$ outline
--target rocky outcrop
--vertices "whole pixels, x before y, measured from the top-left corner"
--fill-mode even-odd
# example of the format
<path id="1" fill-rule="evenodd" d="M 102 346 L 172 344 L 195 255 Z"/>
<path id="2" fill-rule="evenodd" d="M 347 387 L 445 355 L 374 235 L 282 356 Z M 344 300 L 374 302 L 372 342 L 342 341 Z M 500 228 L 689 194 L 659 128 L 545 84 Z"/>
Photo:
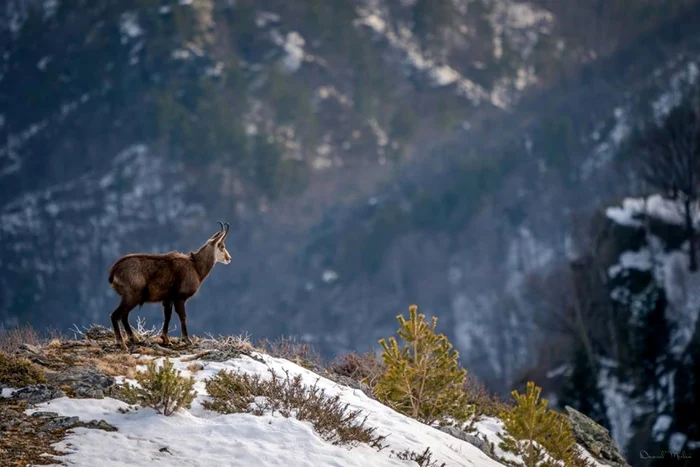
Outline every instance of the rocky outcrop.
<path id="1" fill-rule="evenodd" d="M 475 446 L 476 447 L 489 457 L 495 460 L 499 461 L 494 452 L 494 447 L 485 439 L 471 434 L 452 426 L 440 427 L 440 430 L 453 436 L 456 438 L 463 440 Z"/>
<path id="2" fill-rule="evenodd" d="M 12 397 L 19 400 L 24 400 L 33 405 L 44 403 L 56 398 L 65 397 L 66 393 L 57 387 L 52 385 L 40 384 L 35 385 L 30 385 L 13 392 Z"/>
<path id="3" fill-rule="evenodd" d="M 629 465 L 620 452 L 618 447 L 610 435 L 609 431 L 585 415 L 569 406 L 565 407 L 575 437 L 578 444 L 585 448 L 597 461 L 615 467 L 629 467 Z"/>
<path id="4" fill-rule="evenodd" d="M 46 376 L 48 381 L 53 384 L 60 387 L 65 387 L 71 391 L 77 398 L 90 398 L 103 399 L 115 383 L 115 378 L 102 372 L 94 366 L 82 366 L 72 368 L 59 372 L 47 372 Z"/>

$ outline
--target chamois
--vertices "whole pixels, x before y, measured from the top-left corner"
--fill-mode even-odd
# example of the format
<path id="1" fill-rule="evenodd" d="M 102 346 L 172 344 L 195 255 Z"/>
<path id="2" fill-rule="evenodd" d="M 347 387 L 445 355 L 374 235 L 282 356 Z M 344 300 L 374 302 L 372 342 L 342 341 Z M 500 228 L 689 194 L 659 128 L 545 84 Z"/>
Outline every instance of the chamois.
<path id="1" fill-rule="evenodd" d="M 173 306 L 180 320 L 182 338 L 185 343 L 191 344 L 188 334 L 185 304 L 188 299 L 196 294 L 201 284 L 210 273 L 216 262 L 227 264 L 231 263 L 231 257 L 226 249 L 224 241 L 228 234 L 229 224 L 219 222 L 221 229 L 209 238 L 197 251 L 186 254 L 174 251 L 162 254 L 148 254 L 144 253 L 130 254 L 121 257 L 110 267 L 109 278 L 110 286 L 122 297 L 119 305 L 111 314 L 111 319 L 117 344 L 125 351 L 128 351 L 119 327 L 121 322 L 131 342 L 138 341 L 128 321 L 128 315 L 135 307 L 146 303 L 161 302 L 164 310 L 164 322 L 161 335 L 164 346 L 169 344 L 168 332 Z"/>

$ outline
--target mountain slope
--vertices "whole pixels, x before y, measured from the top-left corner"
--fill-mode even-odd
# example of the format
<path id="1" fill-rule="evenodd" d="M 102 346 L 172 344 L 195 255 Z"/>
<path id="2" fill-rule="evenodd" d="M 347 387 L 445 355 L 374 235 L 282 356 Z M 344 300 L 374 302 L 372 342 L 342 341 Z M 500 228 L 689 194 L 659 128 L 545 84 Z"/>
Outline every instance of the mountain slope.
<path id="1" fill-rule="evenodd" d="M 474 465 L 487 467 L 501 465 L 470 443 L 398 413 L 366 396 L 362 391 L 338 384 L 286 360 L 255 353 L 220 362 L 200 360 L 190 354 L 171 359 L 184 376 L 192 375 L 196 380 L 195 389 L 198 395 L 190 410 L 183 410 L 165 418 L 149 408 L 141 408 L 135 411 L 123 402 L 112 398 L 92 399 L 57 398 L 27 410 L 28 414 L 54 412 L 61 416 L 78 417 L 82 420 L 104 420 L 118 431 L 75 427 L 55 448 L 65 453 L 55 459 L 75 465 L 92 465 L 96 462 L 105 465 L 170 465 L 174 462 L 185 465 L 211 465 L 216 462 L 231 465 L 287 465 L 302 466 L 333 465 L 343 466 L 384 465 L 418 465 L 413 461 L 399 459 L 397 454 L 406 450 L 421 454 L 428 448 L 435 465 L 455 466 Z M 324 390 L 327 397 L 338 396 L 341 403 L 352 410 L 361 410 L 368 426 L 376 428 L 376 434 L 387 437 L 383 442 L 385 448 L 378 450 L 363 444 L 343 446 L 324 441 L 308 422 L 302 422 L 293 417 L 286 418 L 279 413 L 221 415 L 203 408 L 201 403 L 208 399 L 203 382 L 222 370 L 237 371 L 266 378 L 271 370 L 280 375 L 287 374 L 292 378 L 301 374 L 303 384 Z M 495 445 L 497 454 L 518 462 L 518 457 L 503 452 L 497 447 L 503 426 L 499 419 L 485 418 L 477 423 L 477 434 Z M 602 465 L 588 456 L 596 467 Z M 3 391 L 5 398 L 13 391 Z M 122 381 L 133 381 L 118 377 Z"/>
<path id="2" fill-rule="evenodd" d="M 630 11 L 619 1 L 600 13 L 594 1 L 567 8 L 567 2 L 457 1 L 341 1 L 239 1 L 119 2 L 67 0 L 58 2 L 11 1 L 0 15 L 0 41 L 3 50 L 0 88 L 0 232 L 0 327 L 12 327 L 27 321 L 44 328 L 105 321 L 117 302 L 106 281 L 107 268 L 119 255 L 130 252 L 196 249 L 221 219 L 233 224 L 227 245 L 235 260 L 229 267 L 217 267 L 189 307 L 193 332 L 247 330 L 266 337 L 297 333 L 329 354 L 366 349 L 393 330 L 395 313 L 414 301 L 439 318 L 460 350 L 465 364 L 499 390 L 508 390 L 524 367 L 533 363 L 537 341 L 536 312 L 521 292 L 527 275 L 570 253 L 573 209 L 592 205 L 622 189 L 610 164 L 637 116 L 693 82 L 697 54 L 697 2 L 641 2 Z M 572 17 L 601 17 L 600 35 L 572 27 Z M 142 314 L 159 315 L 158 307 L 145 307 Z"/>

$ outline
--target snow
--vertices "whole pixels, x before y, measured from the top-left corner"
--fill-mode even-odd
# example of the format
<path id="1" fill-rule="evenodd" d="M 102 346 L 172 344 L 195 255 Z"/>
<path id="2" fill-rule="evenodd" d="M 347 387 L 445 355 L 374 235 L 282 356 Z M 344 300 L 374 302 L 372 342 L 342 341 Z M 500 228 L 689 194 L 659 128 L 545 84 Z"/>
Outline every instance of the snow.
<path id="1" fill-rule="evenodd" d="M 226 465 L 237 466 L 259 465 L 278 466 L 401 466 L 416 465 L 412 462 L 399 460 L 390 452 L 409 449 L 420 453 L 429 447 L 434 459 L 448 466 L 474 466 L 487 467 L 503 465 L 491 459 L 471 444 L 400 414 L 370 398 L 358 390 L 336 384 L 288 361 L 258 354 L 255 359 L 246 356 L 220 363 L 199 361 L 205 368 L 194 374 L 198 396 L 190 409 L 165 417 L 147 408 L 120 414 L 128 405 L 114 399 L 81 399 L 59 398 L 26 412 L 53 411 L 66 416 L 79 416 L 81 420 L 102 419 L 118 428 L 117 432 L 77 428 L 55 447 L 68 454 L 56 458 L 74 465 L 131 466 L 169 466 L 173 464 L 191 466 Z M 377 434 L 388 435 L 385 441 L 386 448 L 380 451 L 363 444 L 355 446 L 335 446 L 322 440 L 308 423 L 277 415 L 219 414 L 203 409 L 202 402 L 206 397 L 203 381 L 223 369 L 234 370 L 252 374 L 268 375 L 268 368 L 279 374 L 301 375 L 305 385 L 316 383 L 330 397 L 337 395 L 353 410 L 360 410 L 367 415 L 367 424 L 377 428 Z M 497 439 L 501 428 L 496 418 L 480 422 L 489 439 Z M 183 358 L 173 360 L 175 367 L 187 375 L 192 374 L 185 369 L 193 362 L 184 362 Z"/>
<path id="2" fill-rule="evenodd" d="M 37 67 L 41 72 L 45 71 L 48 64 L 51 60 L 51 56 L 43 56 L 37 63 Z"/>
<path id="3" fill-rule="evenodd" d="M 503 2 L 494 2 L 492 13 L 489 19 L 494 32 L 493 45 L 493 54 L 496 59 L 500 59 L 503 54 L 503 46 L 506 41 L 511 49 L 520 52 L 523 59 L 528 59 L 539 39 L 539 34 L 549 34 L 552 28 L 553 16 L 550 12 L 525 2 L 501 1 Z"/>
<path id="4" fill-rule="evenodd" d="M 652 435 L 655 441 L 659 442 L 664 438 L 668 431 L 672 423 L 672 418 L 668 415 L 660 415 L 657 419 L 652 428 Z"/>
<path id="5" fill-rule="evenodd" d="M 583 163 L 581 169 L 581 176 L 585 179 L 591 176 L 596 170 L 601 168 L 608 164 L 615 156 L 624 140 L 628 137 L 631 131 L 631 126 L 628 120 L 629 110 L 618 107 L 613 112 L 613 119 L 612 126 L 606 138 L 594 148 L 591 155 Z M 601 138 L 600 129 L 596 129 L 591 136 L 592 141 L 597 141 Z"/>
<path id="6" fill-rule="evenodd" d="M 143 31 L 141 27 L 138 22 L 138 15 L 134 12 L 125 12 L 121 14 L 120 25 L 120 30 L 122 34 L 122 43 L 125 43 L 129 39 L 133 39 L 138 37 L 142 35 Z"/>
<path id="7" fill-rule="evenodd" d="M 614 206 L 606 208 L 606 217 L 621 225 L 638 228 L 643 226 L 642 219 L 645 214 L 669 224 L 676 225 L 683 225 L 684 221 L 683 216 L 683 207 L 679 202 L 662 197 L 661 195 L 655 194 L 646 198 L 628 198 L 624 199 L 621 206 Z M 696 213 L 694 223 L 698 221 Z"/>
<path id="8" fill-rule="evenodd" d="M 632 422 L 635 412 L 635 408 L 629 395 L 633 389 L 630 385 L 621 383 L 615 375 L 615 369 L 612 363 L 605 364 L 605 360 L 601 361 L 603 365 L 598 375 L 598 386 L 603 396 L 605 404 L 607 416 L 611 426 L 611 435 L 623 453 L 632 435 Z"/>
<path id="9" fill-rule="evenodd" d="M 484 100 L 489 100 L 490 95 L 484 88 L 463 76 L 447 64 L 439 64 L 425 56 L 413 37 L 411 32 L 408 28 L 402 27 L 397 31 L 390 27 L 384 19 L 382 19 L 378 11 L 363 9 L 358 9 L 359 17 L 355 24 L 368 27 L 377 34 L 385 38 L 390 45 L 404 53 L 407 61 L 413 68 L 426 73 L 434 85 L 439 87 L 454 84 L 457 88 L 457 92 L 476 104 Z"/>
<path id="10" fill-rule="evenodd" d="M 326 283 L 331 283 L 335 282 L 338 278 L 339 277 L 336 271 L 330 270 L 325 270 L 322 275 L 322 280 Z"/>
<path id="11" fill-rule="evenodd" d="M 625 270 L 634 269 L 641 271 L 648 271 L 652 269 L 652 260 L 650 251 L 647 249 L 643 249 L 637 252 L 631 251 L 626 251 L 621 254 L 619 263 L 610 267 L 608 271 L 609 277 L 614 277 Z"/>
<path id="12" fill-rule="evenodd" d="M 303 62 L 304 58 L 304 51 L 305 39 L 297 32 L 291 32 L 287 34 L 286 41 L 283 46 L 286 53 L 286 55 L 282 61 L 284 68 L 289 72 L 294 72 L 298 70 Z"/>

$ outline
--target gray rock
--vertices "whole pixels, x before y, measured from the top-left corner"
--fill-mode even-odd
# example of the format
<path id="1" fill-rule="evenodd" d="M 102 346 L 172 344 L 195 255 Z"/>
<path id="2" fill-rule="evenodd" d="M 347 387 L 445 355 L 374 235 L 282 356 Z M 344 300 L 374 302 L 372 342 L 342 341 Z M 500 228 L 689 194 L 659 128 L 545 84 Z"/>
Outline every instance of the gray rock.
<path id="1" fill-rule="evenodd" d="M 54 399 L 66 396 L 65 392 L 55 386 L 43 384 L 38 384 L 36 385 L 32 385 L 19 389 L 12 394 L 12 398 L 17 399 L 25 400 L 30 404 L 37 404 L 47 402 Z"/>
<path id="2" fill-rule="evenodd" d="M 115 379 L 111 376 L 105 374 L 93 366 L 79 366 L 60 372 L 53 372 L 47 373 L 47 380 L 51 383 L 60 386 L 66 385 L 73 390 L 77 398 L 92 398 L 101 399 L 105 397 L 105 392 L 115 385 Z"/>
<path id="3" fill-rule="evenodd" d="M 18 427 L 18 431 L 23 434 L 33 433 L 35 430 L 33 426 L 29 423 L 25 421 L 19 423 Z"/>
<path id="4" fill-rule="evenodd" d="M 64 417 L 59 417 L 53 418 L 41 428 L 46 431 L 52 431 L 58 429 L 66 429 L 75 427 L 79 425 L 80 423 L 79 417 L 75 416 L 71 417 L 62 416 Z"/>
<path id="5" fill-rule="evenodd" d="M 26 344 L 21 344 L 17 351 L 16 350 L 15 355 L 26 358 L 32 362 L 44 366 L 48 366 L 49 362 L 47 361 L 45 356 L 41 349 L 33 345 L 24 343 Z"/>
<path id="6" fill-rule="evenodd" d="M 104 420 L 91 420 L 91 421 L 81 424 L 82 427 L 93 429 L 99 429 L 112 432 L 114 431 L 118 431 L 118 429 L 110 424 Z"/>
<path id="7" fill-rule="evenodd" d="M 33 354 L 38 355 L 43 355 L 43 352 L 37 347 L 33 345 L 24 343 L 19 346 L 19 350 L 24 352 Z"/>
<path id="8" fill-rule="evenodd" d="M 620 452 L 618 447 L 611 437 L 607 429 L 601 426 L 585 415 L 569 406 L 566 406 L 567 415 L 572 427 L 575 439 L 585 449 L 597 460 L 602 463 L 615 467 L 629 467 L 629 465 Z"/>
<path id="9" fill-rule="evenodd" d="M 339 384 L 355 389 L 359 389 L 366 395 L 372 399 L 376 399 L 370 387 L 363 383 L 352 378 L 347 376 L 341 375 L 331 372 L 324 372 L 318 374 L 323 374 L 323 376 Z"/>
<path id="10" fill-rule="evenodd" d="M 20 423 L 18 419 L 12 419 L 0 426 L 0 429 L 2 429 L 2 431 L 7 431 L 11 429 Z"/>
<path id="11" fill-rule="evenodd" d="M 491 444 L 486 439 L 473 435 L 453 426 L 445 426 L 438 428 L 442 431 L 449 434 L 458 439 L 468 442 L 476 447 L 489 457 L 498 460 L 494 452 Z"/>
<path id="12" fill-rule="evenodd" d="M 31 414 L 32 417 L 45 418 L 55 418 L 59 416 L 58 413 L 54 412 L 42 411 L 38 411 Z"/>
<path id="13" fill-rule="evenodd" d="M 223 362 L 231 359 L 235 359 L 241 357 L 241 352 L 234 350 L 213 350 L 200 357 L 201 360 L 219 362 Z"/>
<path id="14" fill-rule="evenodd" d="M 85 334 L 86 339 L 96 340 L 111 339 L 115 336 L 112 330 L 104 326 L 100 325 L 93 325 Z"/>

